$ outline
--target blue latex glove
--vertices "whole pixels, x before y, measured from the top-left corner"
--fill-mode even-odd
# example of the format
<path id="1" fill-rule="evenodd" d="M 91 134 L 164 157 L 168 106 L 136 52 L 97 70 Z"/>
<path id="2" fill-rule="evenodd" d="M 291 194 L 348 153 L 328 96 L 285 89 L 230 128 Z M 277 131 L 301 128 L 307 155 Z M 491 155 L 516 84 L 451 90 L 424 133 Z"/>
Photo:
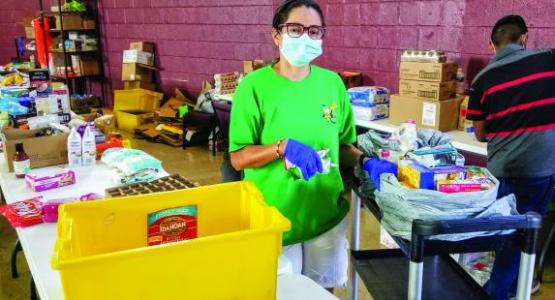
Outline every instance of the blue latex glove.
<path id="1" fill-rule="evenodd" d="M 397 177 L 397 166 L 394 164 L 388 161 L 375 158 L 370 158 L 363 164 L 363 168 L 369 175 L 371 180 L 374 184 L 378 191 L 380 190 L 380 176 L 385 173 L 389 173 L 393 174 Z"/>
<path id="2" fill-rule="evenodd" d="M 288 160 L 299 168 L 301 171 L 303 178 L 308 181 L 312 177 L 318 172 L 323 172 L 323 168 L 321 159 L 319 155 L 310 147 L 302 143 L 292 139 L 288 139 L 284 153 L 284 158 Z"/>

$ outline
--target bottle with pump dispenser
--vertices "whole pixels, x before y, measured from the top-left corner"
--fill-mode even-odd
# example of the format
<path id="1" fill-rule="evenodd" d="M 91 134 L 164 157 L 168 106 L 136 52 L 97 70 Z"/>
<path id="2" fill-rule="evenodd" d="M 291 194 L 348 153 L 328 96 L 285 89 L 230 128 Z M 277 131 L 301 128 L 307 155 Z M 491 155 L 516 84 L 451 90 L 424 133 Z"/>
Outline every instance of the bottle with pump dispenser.
<path id="1" fill-rule="evenodd" d="M 70 167 L 77 167 L 82 165 L 82 139 L 80 135 L 75 128 L 72 128 L 68 137 L 67 143 L 68 157 L 68 163 Z"/>
<path id="2" fill-rule="evenodd" d="M 96 145 L 95 136 L 91 126 L 87 126 L 84 132 L 82 140 L 82 160 L 83 166 L 90 166 L 96 164 Z"/>

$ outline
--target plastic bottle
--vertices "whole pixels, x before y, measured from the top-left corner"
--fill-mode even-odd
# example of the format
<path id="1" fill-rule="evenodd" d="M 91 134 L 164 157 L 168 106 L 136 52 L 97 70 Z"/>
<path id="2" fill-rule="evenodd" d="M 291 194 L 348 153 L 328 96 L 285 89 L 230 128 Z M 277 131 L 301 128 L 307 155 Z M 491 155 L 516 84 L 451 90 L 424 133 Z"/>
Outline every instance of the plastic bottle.
<path id="1" fill-rule="evenodd" d="M 68 137 L 67 143 L 68 157 L 68 162 L 70 167 L 76 167 L 82 165 L 82 141 L 81 137 L 74 127 L 72 128 Z"/>
<path id="2" fill-rule="evenodd" d="M 416 126 L 414 120 L 408 120 L 400 126 L 397 132 L 396 137 L 399 142 L 399 145 L 402 151 L 406 153 L 407 152 L 415 149 L 417 138 L 417 131 Z"/>
<path id="3" fill-rule="evenodd" d="M 19 143 L 15 145 L 16 151 L 13 158 L 13 165 L 14 171 L 16 178 L 25 178 L 25 176 L 30 170 L 30 160 L 27 154 L 25 153 L 23 144 Z"/>
<path id="4" fill-rule="evenodd" d="M 89 125 L 87 126 L 83 135 L 82 142 L 82 151 L 83 159 L 82 157 L 83 166 L 90 166 L 96 164 L 96 142 L 94 133 Z"/>
<path id="5" fill-rule="evenodd" d="M 464 95 L 465 90 L 464 87 L 465 76 L 463 72 L 462 68 L 458 68 L 456 76 L 457 87 L 457 91 L 456 91 L 458 95 Z"/>

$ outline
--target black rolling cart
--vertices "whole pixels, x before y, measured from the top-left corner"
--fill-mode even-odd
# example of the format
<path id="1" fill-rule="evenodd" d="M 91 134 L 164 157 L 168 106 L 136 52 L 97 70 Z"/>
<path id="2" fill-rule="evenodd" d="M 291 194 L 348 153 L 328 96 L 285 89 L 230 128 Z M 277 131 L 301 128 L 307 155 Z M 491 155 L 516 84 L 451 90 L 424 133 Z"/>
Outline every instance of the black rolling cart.
<path id="1" fill-rule="evenodd" d="M 404 299 L 417 300 L 426 299 L 472 300 L 490 299 L 481 286 L 456 262 L 449 255 L 453 253 L 462 253 L 492 251 L 504 244 L 522 250 L 518 283 L 517 300 L 529 300 L 534 270 L 537 237 L 541 224 L 541 216 L 533 213 L 518 216 L 455 220 L 435 221 L 415 220 L 412 225 L 412 241 L 393 237 L 401 249 L 375 250 L 359 250 L 360 219 L 359 218 L 361 202 L 380 220 L 382 216 L 377 203 L 372 199 L 363 196 L 354 188 L 352 208 L 353 217 L 351 254 L 352 270 L 351 279 L 354 284 L 351 293 L 351 300 L 358 300 L 357 274 L 375 300 L 391 300 Z M 458 242 L 441 241 L 428 239 L 436 235 L 489 231 L 516 230 L 512 234 L 478 237 Z"/>

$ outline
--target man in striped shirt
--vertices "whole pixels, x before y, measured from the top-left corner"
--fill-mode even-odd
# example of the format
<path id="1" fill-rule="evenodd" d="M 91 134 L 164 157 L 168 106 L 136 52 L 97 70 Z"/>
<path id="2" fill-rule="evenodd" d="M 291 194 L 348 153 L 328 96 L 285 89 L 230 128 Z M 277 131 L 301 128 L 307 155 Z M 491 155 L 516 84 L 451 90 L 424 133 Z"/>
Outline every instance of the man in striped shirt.
<path id="1" fill-rule="evenodd" d="M 522 17 L 512 15 L 500 19 L 493 28 L 490 45 L 495 55 L 487 67 L 478 74 L 471 85 L 469 107 L 467 118 L 474 121 L 475 133 L 478 140 L 488 143 L 488 169 L 500 180 L 499 197 L 515 194 L 517 201 L 517 208 L 520 213 L 532 211 L 545 215 L 549 201 L 554 197 L 555 180 L 555 50 L 531 50 L 525 48 L 528 36 L 526 24 Z M 505 300 L 516 291 L 520 254 L 517 250 L 507 249 L 500 249 L 497 253 L 491 278 L 485 287 L 488 292 L 494 299 Z"/>

